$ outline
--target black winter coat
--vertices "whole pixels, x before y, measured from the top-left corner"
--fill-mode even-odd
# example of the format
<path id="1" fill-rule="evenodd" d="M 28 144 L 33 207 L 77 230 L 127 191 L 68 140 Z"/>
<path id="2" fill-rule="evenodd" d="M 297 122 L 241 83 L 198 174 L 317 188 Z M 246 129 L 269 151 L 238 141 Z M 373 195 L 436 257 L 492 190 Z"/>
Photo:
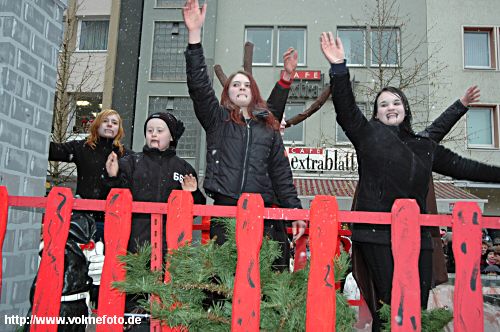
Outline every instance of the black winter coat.
<path id="1" fill-rule="evenodd" d="M 363 211 L 390 212 L 394 201 L 399 198 L 411 198 L 416 200 L 423 214 L 426 210 L 426 197 L 428 190 L 429 179 L 433 171 L 445 175 L 458 179 L 489 182 L 500 182 L 500 168 L 483 164 L 475 161 L 463 158 L 446 148 L 438 144 L 433 139 L 410 133 L 396 126 L 388 126 L 374 119 L 368 121 L 356 105 L 349 79 L 349 72 L 330 73 L 331 79 L 332 98 L 337 116 L 337 121 L 353 144 L 356 150 L 359 168 L 359 191 L 357 201 L 354 210 Z M 354 224 L 352 237 L 353 241 L 383 244 L 390 244 L 390 227 L 386 225 Z M 431 248 L 429 232 L 422 231 L 422 248 Z M 435 135 L 442 135 L 441 131 L 437 130 Z"/>
<path id="2" fill-rule="evenodd" d="M 76 194 L 85 199 L 106 199 L 110 189 L 104 185 L 102 181 L 103 176 L 107 174 L 105 166 L 109 154 L 113 151 L 120 157 L 119 148 L 113 145 L 113 140 L 101 138 L 96 143 L 95 149 L 92 149 L 89 145 L 85 144 L 86 140 L 76 140 L 63 143 L 57 143 L 51 142 L 49 150 L 49 161 L 55 161 L 70 162 L 75 163 L 77 170 L 77 181 Z M 131 150 L 125 149 L 124 156 L 134 153 Z"/>
<path id="3" fill-rule="evenodd" d="M 292 174 L 280 133 L 267 126 L 257 113 L 257 120 L 247 120 L 244 126 L 231 121 L 229 111 L 220 105 L 213 89 L 208 75 L 202 48 L 192 49 L 188 47 L 185 53 L 187 66 L 187 81 L 190 95 L 193 101 L 196 116 L 205 130 L 207 139 L 206 172 L 204 180 L 204 187 L 207 194 L 212 196 L 218 194 L 237 199 L 245 192 L 250 193 L 260 193 L 266 205 L 271 205 L 274 201 L 275 193 L 279 206 L 287 208 L 301 208 L 301 204 L 297 196 L 297 192 L 292 180 Z M 279 103 L 286 103 L 286 98 L 275 89 L 284 89 L 277 84 L 268 104 L 279 110 Z M 280 112 L 273 111 L 277 116 L 281 116 Z"/>
<path id="4" fill-rule="evenodd" d="M 189 163 L 177 156 L 175 150 L 171 149 L 164 151 L 144 146 L 143 152 L 127 156 L 119 160 L 119 172 L 117 177 L 105 177 L 106 185 L 110 187 L 130 188 L 134 201 L 153 202 L 167 202 L 170 194 L 174 190 L 182 190 L 181 179 L 184 175 L 191 174 L 197 178 L 195 170 Z M 137 252 L 138 246 L 150 241 L 151 235 L 151 218 L 150 214 L 133 214 L 130 240 L 128 244 L 128 250 L 132 252 Z M 205 204 L 205 198 L 199 189 L 193 193 L 194 204 Z M 162 236 L 163 240 L 163 249 L 166 249 L 165 236 Z"/>

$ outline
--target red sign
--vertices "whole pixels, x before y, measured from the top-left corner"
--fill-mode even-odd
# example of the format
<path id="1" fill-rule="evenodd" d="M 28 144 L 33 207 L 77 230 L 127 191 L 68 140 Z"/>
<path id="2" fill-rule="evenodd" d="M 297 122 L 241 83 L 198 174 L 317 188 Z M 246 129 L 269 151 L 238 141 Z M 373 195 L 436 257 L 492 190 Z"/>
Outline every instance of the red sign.
<path id="1" fill-rule="evenodd" d="M 296 72 L 294 76 L 294 80 L 307 80 L 320 81 L 321 79 L 321 71 L 299 71 L 301 70 L 297 71 Z M 283 69 L 282 72 L 280 73 L 283 73 Z"/>
<path id="2" fill-rule="evenodd" d="M 290 147 L 288 152 L 292 154 L 323 154 L 323 149 L 321 148 L 313 148 L 295 147 Z"/>

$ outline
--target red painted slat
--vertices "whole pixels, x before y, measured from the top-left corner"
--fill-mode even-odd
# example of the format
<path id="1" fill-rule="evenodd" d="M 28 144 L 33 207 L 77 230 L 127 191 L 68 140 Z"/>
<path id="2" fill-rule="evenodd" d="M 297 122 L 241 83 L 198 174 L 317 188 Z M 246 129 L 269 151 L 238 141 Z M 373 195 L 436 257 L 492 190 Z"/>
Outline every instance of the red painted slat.
<path id="1" fill-rule="evenodd" d="M 180 190 L 175 190 L 169 195 L 166 232 L 166 238 L 167 246 L 169 251 L 174 250 L 192 241 L 193 209 L 193 198 L 191 192 Z M 178 332 L 182 331 L 186 331 L 186 329 L 182 327 L 177 327 L 171 328 L 166 325 L 162 325 L 162 332 L 169 332 L 174 331 Z M 171 280 L 170 274 L 168 271 L 168 262 L 164 282 L 167 283 Z"/>
<path id="2" fill-rule="evenodd" d="M 312 202 L 311 207 L 310 234 L 309 244 L 311 253 L 307 300 L 306 319 L 306 331 L 335 331 L 336 311 L 335 279 L 334 272 L 334 257 L 337 245 L 338 237 L 338 206 L 335 197 L 331 196 L 316 196 Z"/>
<path id="3" fill-rule="evenodd" d="M 3 250 L 2 250 L 5 237 L 7 223 L 8 211 L 8 192 L 6 186 L 0 186 L 0 262 L 3 262 Z M 1 298 L 2 284 L 2 269 L 0 266 L 0 296 Z"/>
<path id="4" fill-rule="evenodd" d="M 107 198 L 105 217 L 105 227 L 104 232 L 105 240 L 106 256 L 102 272 L 99 295 L 98 312 L 98 316 L 104 319 L 104 317 L 122 317 L 124 313 L 125 301 L 125 294 L 111 287 L 113 282 L 126 280 L 126 272 L 124 268 L 124 264 L 120 262 L 118 256 L 124 256 L 126 252 L 131 230 L 131 219 L 132 195 L 128 189 L 115 189 L 111 190 Z M 96 328 L 96 332 L 112 331 L 116 332 L 123 331 L 123 324 L 99 324 Z"/>
<path id="5" fill-rule="evenodd" d="M 260 299 L 261 295 L 260 276 L 260 266 L 259 257 L 263 234 L 263 222 L 264 204 L 261 196 L 256 194 L 243 194 L 238 201 L 238 209 L 236 223 L 236 242 L 238 255 L 233 295 L 232 308 L 232 320 L 231 331 L 235 332 L 244 331 L 259 331 L 260 321 Z"/>
<path id="6" fill-rule="evenodd" d="M 210 239 L 210 229 L 211 217 L 209 216 L 203 216 L 202 219 L 201 225 L 192 225 L 195 226 L 202 226 L 198 229 L 201 229 L 201 243 L 203 244 L 207 244 Z M 199 228 L 194 228 L 193 226 L 193 230 Z"/>
<path id="7" fill-rule="evenodd" d="M 458 332 L 479 331 L 484 331 L 484 319 L 483 304 L 482 285 L 480 275 L 480 266 L 482 229 L 481 212 L 476 203 L 466 202 L 458 202 L 455 206 L 453 212 L 453 240 L 452 244 L 455 261 L 456 273 L 454 297 L 454 331 Z"/>
<path id="8" fill-rule="evenodd" d="M 48 195 L 47 205 L 44 220 L 43 232 L 44 248 L 38 274 L 32 309 L 33 315 L 39 317 L 58 317 L 60 310 L 60 304 L 63 285 L 64 269 L 64 256 L 66 243 L 70 226 L 71 210 L 73 202 L 73 195 L 69 188 L 54 187 Z M 57 324 L 35 324 L 38 322 L 33 322 L 30 331 L 41 332 L 56 332 L 58 328 Z"/>
<path id="9" fill-rule="evenodd" d="M 394 258 L 394 270 L 391 300 L 391 331 L 398 332 L 417 331 L 421 331 L 421 313 L 420 286 L 418 268 L 418 263 L 420 251 L 420 227 L 417 221 L 420 210 L 415 200 L 405 200 L 397 199 L 392 208 L 392 217 L 391 236 L 392 250 Z"/>
<path id="10" fill-rule="evenodd" d="M 162 254 L 162 239 L 163 229 L 162 214 L 151 214 L 151 271 L 161 271 L 163 259 Z M 160 321 L 155 319 L 151 319 L 150 326 L 150 332 L 161 332 L 161 326 Z M 158 295 L 151 295 L 151 304 L 160 302 Z"/>
<path id="11" fill-rule="evenodd" d="M 308 237 L 309 236 L 305 234 L 302 236 L 296 241 L 295 246 L 294 267 L 294 271 L 296 271 L 300 270 L 304 268 L 307 262 L 307 257 L 306 248 Z"/>

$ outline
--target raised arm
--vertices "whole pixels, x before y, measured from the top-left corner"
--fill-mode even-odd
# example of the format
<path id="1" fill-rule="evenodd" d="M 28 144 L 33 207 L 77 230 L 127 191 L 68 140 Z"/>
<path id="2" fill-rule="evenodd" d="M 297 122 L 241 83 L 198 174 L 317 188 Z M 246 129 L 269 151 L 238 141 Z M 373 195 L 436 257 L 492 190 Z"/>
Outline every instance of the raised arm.
<path id="1" fill-rule="evenodd" d="M 359 109 L 356 104 L 354 94 L 352 90 L 349 73 L 346 65 L 343 46 L 340 38 L 334 38 L 332 32 L 323 32 L 320 39 L 321 49 L 325 57 L 331 65 L 330 73 L 332 98 L 336 114 L 337 121 L 353 144 L 357 145 L 362 138 L 362 134 L 361 130 L 369 123 L 364 115 Z"/>
<path id="2" fill-rule="evenodd" d="M 293 81 L 298 60 L 298 55 L 297 51 L 290 47 L 283 55 L 284 70 L 282 75 L 279 81 L 275 85 L 267 101 L 267 106 L 271 112 L 280 123 L 283 118 L 284 112 L 290 89 L 291 84 Z"/>
<path id="3" fill-rule="evenodd" d="M 205 19 L 206 7 L 205 3 L 200 11 L 199 5 L 197 0 L 188 0 L 183 10 L 184 21 L 188 30 L 188 37 L 189 43 L 185 52 L 187 81 L 189 93 L 192 100 L 196 116 L 207 133 L 216 129 L 216 123 L 220 121 L 223 115 L 223 111 L 216 96 L 209 77 L 201 43 L 201 28 Z"/>
<path id="4" fill-rule="evenodd" d="M 464 95 L 447 108 L 444 112 L 419 134 L 421 136 L 428 137 L 438 143 L 444 138 L 458 121 L 468 110 L 468 106 L 472 103 L 478 102 L 480 97 L 480 91 L 477 86 L 471 86 L 466 91 Z"/>

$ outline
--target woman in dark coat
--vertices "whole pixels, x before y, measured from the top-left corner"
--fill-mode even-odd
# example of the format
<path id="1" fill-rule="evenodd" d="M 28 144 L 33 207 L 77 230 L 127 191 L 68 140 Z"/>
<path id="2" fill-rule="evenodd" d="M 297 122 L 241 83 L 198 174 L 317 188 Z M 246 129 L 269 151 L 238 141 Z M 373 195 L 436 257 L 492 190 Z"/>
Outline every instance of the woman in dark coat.
<path id="1" fill-rule="evenodd" d="M 77 173 L 76 195 L 86 199 L 93 199 L 106 200 L 109 190 L 102 181 L 102 177 L 106 174 L 106 170 L 105 165 L 108 157 L 112 151 L 120 158 L 132 153 L 132 151 L 125 148 L 120 140 L 124 137 L 124 132 L 120 115 L 115 110 L 109 109 L 102 111 L 98 114 L 90 127 L 88 138 L 81 140 L 75 140 L 63 143 L 59 143 L 51 142 L 49 150 L 49 161 L 58 161 L 72 163 L 76 164 Z M 96 221 L 96 240 L 102 240 L 104 233 L 104 214 L 97 212 L 91 212 Z"/>
<path id="2" fill-rule="evenodd" d="M 398 88 L 386 87 L 376 96 L 372 120 L 367 120 L 356 104 L 345 60 L 343 47 L 339 38 L 335 39 L 331 32 L 321 34 L 321 46 L 323 53 L 331 64 L 330 70 L 332 98 L 337 116 L 337 121 L 353 144 L 356 150 L 359 168 L 359 192 L 354 210 L 361 211 L 390 212 L 394 201 L 399 198 L 411 198 L 416 200 L 422 213 L 426 213 L 426 197 L 428 190 L 429 179 L 433 171 L 453 178 L 489 182 L 500 182 L 500 168 L 484 164 L 463 158 L 437 143 L 433 139 L 415 134 L 411 127 L 411 114 L 409 105 L 405 96 Z M 352 233 L 353 247 L 353 272 L 364 298 L 374 298 L 374 302 L 368 303 L 373 319 L 372 331 L 379 331 L 382 323 L 377 312 L 382 302 L 390 304 L 392 287 L 393 261 L 391 247 L 391 234 L 390 225 L 354 224 Z M 419 265 L 421 296 L 421 306 L 426 309 L 432 275 L 432 247 L 431 236 L 428 228 L 422 226 Z M 361 275 L 361 270 L 367 274 Z"/>
<path id="3" fill-rule="evenodd" d="M 189 44 L 185 53 L 187 65 L 187 81 L 190 95 L 193 101 L 195 113 L 206 132 L 207 140 L 207 163 L 204 187 L 207 194 L 214 199 L 215 205 L 236 205 L 241 193 L 260 193 L 267 208 L 277 202 L 280 207 L 289 208 L 302 208 L 292 178 L 292 174 L 279 131 L 279 124 L 261 96 L 255 81 L 249 73 L 241 71 L 229 76 L 224 87 L 220 104 L 217 99 L 209 78 L 201 44 L 201 29 L 205 19 L 206 3 L 200 8 L 197 0 L 188 0 L 183 10 L 184 20 L 188 29 Z M 289 246 L 284 223 L 266 220 L 264 227 L 264 234 L 281 243 L 282 257 L 273 264 L 280 269 L 287 269 L 289 264 Z M 211 237 L 217 236 L 216 242 L 220 244 L 225 242 L 225 231 L 222 225 L 212 221 L 211 226 Z M 296 221 L 291 224 L 295 238 L 301 237 L 305 229 L 305 221 Z M 284 109 L 285 98 L 280 106 L 278 102 L 270 102 L 277 109 Z"/>

